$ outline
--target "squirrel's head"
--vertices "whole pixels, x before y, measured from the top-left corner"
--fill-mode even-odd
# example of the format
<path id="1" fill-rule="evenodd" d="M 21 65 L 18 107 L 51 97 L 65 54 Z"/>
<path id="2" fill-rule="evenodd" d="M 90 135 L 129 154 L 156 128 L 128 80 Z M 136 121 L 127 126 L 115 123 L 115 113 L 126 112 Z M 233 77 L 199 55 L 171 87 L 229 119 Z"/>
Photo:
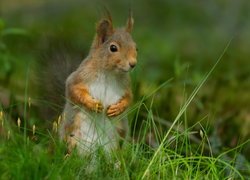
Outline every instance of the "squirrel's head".
<path id="1" fill-rule="evenodd" d="M 111 18 L 104 19 L 100 21 L 97 25 L 96 32 L 96 36 L 92 46 L 91 54 L 95 57 L 98 57 L 93 59 L 98 59 L 100 65 L 106 70 L 121 73 L 127 72 L 134 68 L 137 62 L 136 58 L 137 56 L 137 50 L 136 45 L 132 38 L 131 33 L 133 26 L 134 21 L 131 15 L 128 19 L 125 27 L 121 28 L 114 29 Z"/>

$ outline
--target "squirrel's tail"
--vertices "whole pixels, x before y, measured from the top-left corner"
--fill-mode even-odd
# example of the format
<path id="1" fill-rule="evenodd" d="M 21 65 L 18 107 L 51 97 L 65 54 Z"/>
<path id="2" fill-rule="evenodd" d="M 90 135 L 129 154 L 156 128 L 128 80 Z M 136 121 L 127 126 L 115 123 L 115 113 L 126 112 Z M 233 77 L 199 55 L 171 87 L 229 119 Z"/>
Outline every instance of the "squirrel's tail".
<path id="1" fill-rule="evenodd" d="M 65 102 L 65 82 L 70 73 L 74 71 L 79 65 L 82 59 L 77 51 L 71 47 L 67 46 L 64 44 L 59 44 L 61 45 L 55 44 L 50 43 L 42 52 L 37 67 L 38 67 L 37 72 L 37 78 L 36 82 L 38 82 L 40 100 L 39 101 L 40 111 L 41 117 L 47 119 L 51 119 L 58 115 L 62 112 Z"/>

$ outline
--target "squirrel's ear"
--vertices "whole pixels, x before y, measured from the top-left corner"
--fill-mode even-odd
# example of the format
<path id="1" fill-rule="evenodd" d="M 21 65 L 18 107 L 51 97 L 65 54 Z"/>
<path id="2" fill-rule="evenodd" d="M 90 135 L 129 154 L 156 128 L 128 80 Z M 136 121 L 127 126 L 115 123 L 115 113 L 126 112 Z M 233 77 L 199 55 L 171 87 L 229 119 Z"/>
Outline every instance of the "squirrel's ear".
<path id="1" fill-rule="evenodd" d="M 130 33 L 131 33 L 133 28 L 134 20 L 132 16 L 132 12 L 130 10 L 128 21 L 127 19 L 126 31 Z"/>
<path id="2" fill-rule="evenodd" d="M 109 36 L 113 34 L 114 30 L 113 29 L 112 21 L 109 19 L 110 20 L 106 19 L 104 19 L 100 21 L 97 25 L 97 32 L 98 44 L 101 44 L 105 42 Z"/>

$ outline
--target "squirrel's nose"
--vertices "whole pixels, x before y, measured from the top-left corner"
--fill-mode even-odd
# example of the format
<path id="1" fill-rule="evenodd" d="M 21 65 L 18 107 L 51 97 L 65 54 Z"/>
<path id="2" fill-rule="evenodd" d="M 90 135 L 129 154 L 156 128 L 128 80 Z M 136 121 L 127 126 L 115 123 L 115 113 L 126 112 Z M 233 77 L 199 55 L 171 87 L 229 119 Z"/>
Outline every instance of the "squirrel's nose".
<path id="1" fill-rule="evenodd" d="M 130 62 L 129 64 L 131 68 L 134 68 L 136 65 L 136 63 L 134 62 Z"/>

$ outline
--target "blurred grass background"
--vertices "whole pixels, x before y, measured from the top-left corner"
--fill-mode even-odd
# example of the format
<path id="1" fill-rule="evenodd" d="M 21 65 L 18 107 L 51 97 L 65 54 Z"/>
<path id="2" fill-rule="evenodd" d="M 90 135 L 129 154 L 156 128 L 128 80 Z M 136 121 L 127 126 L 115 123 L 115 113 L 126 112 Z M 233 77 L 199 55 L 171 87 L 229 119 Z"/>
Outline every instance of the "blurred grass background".
<path id="1" fill-rule="evenodd" d="M 41 64 L 49 64 L 57 54 L 65 54 L 68 58 L 72 57 L 72 65 L 76 64 L 87 55 L 95 32 L 95 23 L 102 17 L 104 10 L 103 5 L 107 6 L 111 13 L 116 26 L 124 25 L 131 5 L 135 21 L 133 35 L 138 47 L 138 65 L 132 74 L 135 97 L 135 101 L 139 100 L 145 95 L 149 94 L 161 84 L 170 78 L 174 78 L 167 86 L 158 91 L 150 101 L 145 103 L 149 104 L 153 101 L 153 108 L 155 116 L 171 122 L 179 111 L 186 98 L 203 78 L 217 60 L 228 42 L 233 38 L 232 42 L 224 57 L 188 109 L 186 114 L 189 127 L 199 121 L 208 128 L 208 132 L 214 151 L 235 147 L 238 143 L 248 140 L 250 136 L 250 70 L 249 61 L 250 53 L 249 49 L 250 45 L 250 1 L 244 0 L 223 0 L 201 1 L 193 0 L 189 1 L 181 0 L 172 1 L 154 0 L 145 1 L 139 0 L 130 3 L 126 1 L 82 1 L 78 0 L 66 1 L 50 0 L 38 1 L 32 0 L 12 1 L 2 0 L 0 4 L 0 95 L 2 109 L 10 114 L 13 120 L 24 116 L 22 104 L 25 98 L 25 87 L 28 79 L 28 95 L 32 98 L 34 109 L 32 117 L 49 126 L 51 121 L 55 116 L 45 118 L 42 110 L 46 107 L 50 108 L 49 103 L 43 104 L 41 100 L 53 78 Z M 249 142 L 242 152 L 245 158 L 250 160 L 250 147 Z M 139 118 L 145 118 L 142 111 Z"/>

